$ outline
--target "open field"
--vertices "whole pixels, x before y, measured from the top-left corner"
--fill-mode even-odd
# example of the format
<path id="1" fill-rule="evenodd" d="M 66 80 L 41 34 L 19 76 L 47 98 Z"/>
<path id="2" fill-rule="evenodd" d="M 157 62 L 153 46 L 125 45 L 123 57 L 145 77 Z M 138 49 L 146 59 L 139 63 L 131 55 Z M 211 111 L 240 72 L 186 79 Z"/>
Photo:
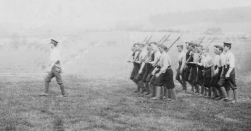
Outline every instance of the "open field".
<path id="1" fill-rule="evenodd" d="M 137 87 L 128 79 L 132 66 L 130 63 L 125 63 L 134 34 L 116 33 L 105 35 L 101 33 L 97 35 L 100 39 L 90 36 L 94 34 L 87 34 L 82 37 L 80 36 L 64 40 L 72 45 L 62 45 L 65 61 L 64 69 L 65 73 L 75 73 L 63 76 L 65 82 L 67 95 L 69 96 L 65 98 L 55 97 L 60 95 L 59 87 L 54 79 L 51 83 L 50 96 L 46 97 L 40 97 L 37 95 L 43 91 L 43 81 L 44 75 L 4 76 L 0 76 L 0 130 L 13 130 L 56 131 L 101 130 L 113 130 L 117 131 L 130 130 L 140 131 L 147 130 L 159 130 L 157 131 L 173 130 L 251 130 L 251 90 L 250 86 L 251 82 L 250 68 L 251 64 L 249 56 L 251 55 L 250 41 L 238 41 L 233 47 L 233 51 L 236 56 L 237 64 L 236 73 L 238 87 L 240 95 L 240 102 L 235 105 L 188 94 L 181 92 L 181 87 L 175 82 L 178 99 L 176 102 L 162 101 L 154 101 L 141 95 L 131 92 Z M 41 46 L 29 47 L 21 46 L 16 49 L 9 47 L 4 44 L 1 49 L 0 54 L 0 59 L 2 62 L 0 71 L 6 73 L 6 72 L 17 73 L 23 72 L 28 73 L 43 73 L 42 66 L 46 65 L 48 57 L 46 46 L 41 50 Z M 169 53 L 173 62 L 173 70 L 177 64 L 176 58 L 178 54 L 176 48 L 172 48 Z M 205 35 L 191 34 L 185 34 L 181 41 L 202 37 Z M 146 34 L 135 34 L 139 40 L 143 40 L 146 35 L 153 34 L 150 33 Z M 170 38 L 170 42 L 177 38 L 181 34 L 175 34 Z M 159 36 L 155 34 L 154 40 L 159 40 L 163 35 Z M 70 40 L 76 40 L 75 44 L 71 44 Z M 33 40 L 27 39 L 27 43 Z"/>

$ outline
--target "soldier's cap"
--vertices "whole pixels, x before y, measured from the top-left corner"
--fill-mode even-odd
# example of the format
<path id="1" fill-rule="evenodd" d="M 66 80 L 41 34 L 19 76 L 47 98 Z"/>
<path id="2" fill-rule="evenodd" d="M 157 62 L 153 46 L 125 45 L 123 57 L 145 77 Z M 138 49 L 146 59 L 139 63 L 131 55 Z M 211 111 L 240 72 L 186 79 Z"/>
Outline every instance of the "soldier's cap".
<path id="1" fill-rule="evenodd" d="M 196 47 L 202 47 L 204 46 L 200 44 L 196 44 Z"/>
<path id="2" fill-rule="evenodd" d="M 222 42 L 224 43 L 224 47 L 225 46 L 231 47 L 232 43 L 228 42 Z"/>
<path id="3" fill-rule="evenodd" d="M 202 50 L 209 51 L 209 48 L 207 47 L 203 47 Z"/>
<path id="4" fill-rule="evenodd" d="M 55 40 L 51 39 L 51 42 L 58 44 L 56 43 L 59 43 Z"/>
<path id="5" fill-rule="evenodd" d="M 191 42 L 184 42 L 189 45 L 194 44 Z"/>
<path id="6" fill-rule="evenodd" d="M 134 43 L 132 46 L 134 47 L 138 45 L 140 43 Z"/>
<path id="7" fill-rule="evenodd" d="M 183 48 L 183 45 L 182 44 L 178 44 L 177 47 L 179 47 Z"/>
<path id="8" fill-rule="evenodd" d="M 215 45 L 213 46 L 219 49 L 223 49 L 223 47 L 219 45 Z"/>
<path id="9" fill-rule="evenodd" d="M 165 51 L 169 49 L 168 48 L 166 45 L 162 44 L 158 45 L 158 47 L 159 47 L 165 50 Z"/>
<path id="10" fill-rule="evenodd" d="M 158 45 L 156 44 L 158 43 L 154 42 L 149 43 L 151 44 Z"/>
<path id="11" fill-rule="evenodd" d="M 197 44 L 193 43 L 188 44 L 192 47 L 196 47 Z"/>

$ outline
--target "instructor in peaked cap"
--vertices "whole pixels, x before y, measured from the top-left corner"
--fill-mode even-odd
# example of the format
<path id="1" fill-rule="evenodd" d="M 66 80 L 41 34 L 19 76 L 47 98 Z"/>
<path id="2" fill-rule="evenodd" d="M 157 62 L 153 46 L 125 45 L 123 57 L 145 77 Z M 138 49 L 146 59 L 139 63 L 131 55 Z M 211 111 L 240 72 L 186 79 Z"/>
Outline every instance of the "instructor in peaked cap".
<path id="1" fill-rule="evenodd" d="M 42 95 L 46 96 L 47 94 L 48 96 L 49 84 L 51 80 L 51 79 L 55 77 L 57 82 L 60 86 L 62 97 L 66 97 L 64 87 L 63 81 L 61 75 L 62 70 L 61 68 L 60 61 L 61 57 L 60 52 L 58 48 L 58 42 L 55 40 L 51 39 L 50 46 L 51 46 L 50 59 L 50 64 L 48 68 L 47 69 L 48 74 L 45 79 L 45 91 Z"/>

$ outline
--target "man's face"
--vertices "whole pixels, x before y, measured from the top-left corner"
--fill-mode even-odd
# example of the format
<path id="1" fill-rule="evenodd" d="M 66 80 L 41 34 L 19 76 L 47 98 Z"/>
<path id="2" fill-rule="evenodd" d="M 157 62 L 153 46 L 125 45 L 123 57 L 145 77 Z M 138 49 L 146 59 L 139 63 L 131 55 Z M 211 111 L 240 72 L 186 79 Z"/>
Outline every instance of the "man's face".
<path id="1" fill-rule="evenodd" d="M 195 51 L 195 48 L 194 47 L 190 47 L 190 48 L 191 51 Z"/>
<path id="2" fill-rule="evenodd" d="M 186 49 L 189 50 L 190 50 L 190 47 L 188 43 L 186 43 Z"/>
<path id="3" fill-rule="evenodd" d="M 160 53 L 163 53 L 164 52 L 163 48 L 159 47 L 158 46 Z"/>
<path id="4" fill-rule="evenodd" d="M 177 47 L 179 52 L 183 51 L 181 50 L 183 49 L 179 46 Z"/>
<path id="5" fill-rule="evenodd" d="M 153 51 L 157 51 L 159 49 L 155 48 L 154 49 L 154 44 L 151 44 L 150 46 Z"/>
<path id="6" fill-rule="evenodd" d="M 150 46 L 151 45 L 147 46 L 147 49 L 149 52 L 152 51 L 152 47 Z"/>
<path id="7" fill-rule="evenodd" d="M 214 47 L 214 53 L 217 54 L 218 54 L 218 48 Z"/>
<path id="8" fill-rule="evenodd" d="M 208 55 L 207 54 L 207 50 L 204 50 L 202 51 L 204 56 Z"/>
<path id="9" fill-rule="evenodd" d="M 229 47 L 228 46 L 224 46 L 224 50 L 225 52 L 229 50 Z"/>

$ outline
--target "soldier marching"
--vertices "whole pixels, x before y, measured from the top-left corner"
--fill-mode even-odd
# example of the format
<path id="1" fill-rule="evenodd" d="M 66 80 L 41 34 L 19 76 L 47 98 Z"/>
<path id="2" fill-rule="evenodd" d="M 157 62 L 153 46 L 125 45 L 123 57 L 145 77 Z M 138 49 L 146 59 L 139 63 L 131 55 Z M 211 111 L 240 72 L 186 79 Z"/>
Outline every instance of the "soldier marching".
<path id="1" fill-rule="evenodd" d="M 176 69 L 176 73 L 174 79 L 173 76 L 172 63 L 168 53 L 169 48 L 164 44 L 159 42 L 150 42 L 143 45 L 137 43 L 133 45 L 132 50 L 132 59 L 133 60 L 129 61 L 134 63 L 133 69 L 130 78 L 132 80 L 137 84 L 137 90 L 134 91 L 137 92 L 151 98 L 151 99 L 156 100 L 166 99 L 172 101 L 177 100 L 176 96 L 174 80 L 175 78 L 181 87 L 181 90 L 187 93 L 206 97 L 207 98 L 234 103 L 238 103 L 238 96 L 237 87 L 235 79 L 235 59 L 234 55 L 231 51 L 232 43 L 224 42 L 222 46 L 220 45 L 214 45 L 214 49 L 213 51 L 215 55 L 214 57 L 210 56 L 209 51 L 210 53 L 209 46 L 213 41 L 206 46 L 201 45 L 202 41 L 198 44 L 191 42 L 185 42 L 186 52 L 183 44 L 179 44 L 176 46 L 179 53 L 178 57 L 178 65 Z M 191 87 L 191 93 L 187 89 L 187 83 L 189 83 Z M 230 93 L 231 89 L 233 92 L 233 99 L 230 99 Z M 160 41 L 165 38 L 164 36 Z"/>

